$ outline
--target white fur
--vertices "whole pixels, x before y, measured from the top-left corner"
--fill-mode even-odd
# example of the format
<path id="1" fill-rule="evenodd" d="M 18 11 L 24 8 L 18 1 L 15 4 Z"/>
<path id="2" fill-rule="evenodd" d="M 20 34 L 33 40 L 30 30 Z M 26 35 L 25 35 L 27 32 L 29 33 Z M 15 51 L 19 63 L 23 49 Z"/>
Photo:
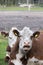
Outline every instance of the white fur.
<path id="1" fill-rule="evenodd" d="M 33 57 L 28 59 L 27 65 L 35 65 L 39 64 L 37 61 L 40 61 L 38 59 L 33 56 Z M 36 63 L 35 62 L 36 60 Z"/>
<path id="2" fill-rule="evenodd" d="M 33 56 L 33 57 L 29 59 L 29 61 L 33 62 L 36 61 L 40 61 L 38 59 Z"/>
<path id="3" fill-rule="evenodd" d="M 16 59 L 10 61 L 15 65 L 22 65 L 21 61 L 17 59 L 15 60 Z"/>
<path id="4" fill-rule="evenodd" d="M 24 27 L 22 31 L 21 32 L 21 36 L 20 40 L 19 47 L 21 50 L 24 50 L 23 47 L 25 44 L 26 43 L 30 42 L 29 43 L 28 45 L 31 47 L 27 49 L 30 50 L 32 46 L 32 39 L 31 41 L 30 37 L 33 33 L 34 32 L 30 30 L 29 27 Z M 24 42 L 25 42 L 25 43 L 24 44 Z"/>
<path id="5" fill-rule="evenodd" d="M 33 65 L 31 64 L 36 65 L 43 65 L 43 60 L 40 60 L 36 58 L 33 56 L 33 57 L 28 59 L 27 65 Z M 36 63 L 35 64 L 35 62 L 36 62 Z"/>
<path id="6" fill-rule="evenodd" d="M 21 52 L 19 51 L 18 55 L 17 53 L 16 55 L 16 59 L 10 61 L 15 65 L 22 65 L 22 62 L 20 60 L 21 57 L 23 56 Z"/>
<path id="7" fill-rule="evenodd" d="M 12 28 L 9 33 L 8 42 L 9 40 L 9 45 L 12 49 L 13 45 L 13 43 L 14 45 L 17 39 L 17 36 L 14 35 L 13 30 L 18 30 L 19 31 L 16 27 L 12 27 Z"/>
<path id="8" fill-rule="evenodd" d="M 39 60 L 39 64 L 41 65 L 42 64 L 43 65 L 43 60 Z"/>
<path id="9" fill-rule="evenodd" d="M 16 58 L 19 59 L 23 57 L 23 55 L 19 49 L 19 51 L 17 55 L 16 53 Z"/>

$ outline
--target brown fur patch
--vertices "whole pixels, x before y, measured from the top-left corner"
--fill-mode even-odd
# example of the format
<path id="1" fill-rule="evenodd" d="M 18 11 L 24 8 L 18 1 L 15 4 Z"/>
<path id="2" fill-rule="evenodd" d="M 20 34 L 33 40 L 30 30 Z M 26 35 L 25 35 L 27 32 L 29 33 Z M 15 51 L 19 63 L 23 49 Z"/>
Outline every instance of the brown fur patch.
<path id="1" fill-rule="evenodd" d="M 6 51 L 11 52 L 11 48 L 8 44 Z"/>
<path id="2" fill-rule="evenodd" d="M 28 59 L 31 58 L 32 58 L 31 51 L 32 50 L 28 51 L 28 53 L 26 54 L 21 58 L 20 59 L 23 65 L 27 65 Z"/>
<path id="3" fill-rule="evenodd" d="M 25 55 L 20 59 L 23 65 L 26 65 L 29 57 L 28 58 L 28 54 L 27 52 L 26 57 L 25 59 Z"/>
<path id="4" fill-rule="evenodd" d="M 31 39 L 33 40 L 32 47 L 30 55 L 31 58 L 33 56 L 38 59 L 43 60 L 43 32 L 40 32 L 40 33 L 39 37 Z"/>
<path id="5" fill-rule="evenodd" d="M 16 42 L 11 50 L 10 58 L 12 59 L 16 59 L 16 55 L 18 52 L 19 44 L 20 38 L 18 37 Z"/>
<path id="6" fill-rule="evenodd" d="M 8 65 L 16 65 L 14 64 L 13 64 L 10 60 Z"/>
<path id="7" fill-rule="evenodd" d="M 8 62 L 10 58 L 7 56 L 5 58 L 5 62 Z"/>

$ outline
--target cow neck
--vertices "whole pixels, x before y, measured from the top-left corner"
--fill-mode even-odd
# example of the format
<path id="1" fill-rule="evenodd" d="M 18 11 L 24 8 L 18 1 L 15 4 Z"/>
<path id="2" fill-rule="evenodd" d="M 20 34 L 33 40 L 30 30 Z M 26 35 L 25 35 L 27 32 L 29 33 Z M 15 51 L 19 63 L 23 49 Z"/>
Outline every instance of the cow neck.
<path id="1" fill-rule="evenodd" d="M 21 60 L 23 65 L 26 65 L 30 56 L 30 50 L 28 53 L 24 54 L 22 58 L 19 59 Z"/>

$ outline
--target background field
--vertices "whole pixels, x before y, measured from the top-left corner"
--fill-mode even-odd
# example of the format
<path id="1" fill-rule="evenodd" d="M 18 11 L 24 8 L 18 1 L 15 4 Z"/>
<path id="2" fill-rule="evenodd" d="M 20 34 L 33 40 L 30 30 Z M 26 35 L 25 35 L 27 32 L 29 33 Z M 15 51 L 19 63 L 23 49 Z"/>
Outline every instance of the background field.
<path id="1" fill-rule="evenodd" d="M 11 6 L 7 7 L 9 6 L 5 7 L 3 6 L 1 7 L 0 5 L 0 11 L 28 11 L 26 10 L 30 11 L 43 11 L 43 7 L 35 6 L 30 8 L 30 10 L 29 9 L 28 7 L 21 7 L 13 6 L 9 7 Z"/>
<path id="2" fill-rule="evenodd" d="M 6 48 L 8 43 L 8 40 L 0 35 L 0 65 L 8 65 L 4 60 L 6 52 Z"/>

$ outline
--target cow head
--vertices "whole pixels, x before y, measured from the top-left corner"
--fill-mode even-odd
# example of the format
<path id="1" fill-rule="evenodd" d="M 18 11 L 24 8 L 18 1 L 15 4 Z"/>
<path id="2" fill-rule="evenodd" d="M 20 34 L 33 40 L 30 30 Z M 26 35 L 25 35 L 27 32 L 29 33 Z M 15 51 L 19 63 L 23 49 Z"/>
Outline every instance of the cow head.
<path id="1" fill-rule="evenodd" d="M 12 48 L 10 56 L 12 60 L 13 59 L 16 58 L 16 54 L 19 53 L 23 55 L 29 51 L 32 47 L 32 39 L 31 41 L 30 36 L 34 33 L 27 27 L 25 27 L 21 30 L 19 36 L 20 34 L 19 39 L 20 39 L 18 44 L 18 42 L 15 43 L 17 44 L 14 44 L 14 46 Z"/>
<path id="2" fill-rule="evenodd" d="M 29 29 L 28 27 L 24 27 L 22 31 L 21 30 L 21 35 L 20 40 L 19 47 L 22 53 L 26 53 L 31 50 L 33 41 L 33 39 L 37 40 L 38 36 L 39 38 L 40 32 L 38 31 L 34 32 Z"/>
<path id="3" fill-rule="evenodd" d="M 19 48 L 20 49 L 22 53 L 27 53 L 32 47 L 32 40 L 30 38 L 33 33 L 33 31 L 31 31 L 28 27 L 24 27 L 22 31 L 21 30 L 21 35 L 20 39 Z"/>

